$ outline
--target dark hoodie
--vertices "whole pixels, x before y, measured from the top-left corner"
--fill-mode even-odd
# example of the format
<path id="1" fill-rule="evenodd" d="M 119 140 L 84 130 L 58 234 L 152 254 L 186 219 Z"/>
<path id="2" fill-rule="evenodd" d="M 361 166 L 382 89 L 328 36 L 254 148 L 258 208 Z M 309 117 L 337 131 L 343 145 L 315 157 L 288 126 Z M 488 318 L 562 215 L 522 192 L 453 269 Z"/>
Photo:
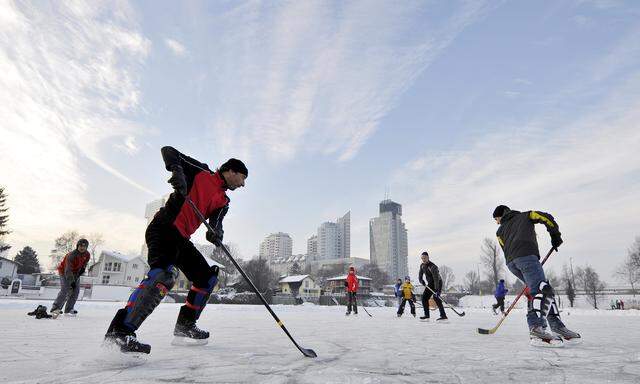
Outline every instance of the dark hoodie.
<path id="1" fill-rule="evenodd" d="M 540 258 L 534 224 L 539 223 L 544 225 L 552 236 L 560 236 L 559 227 L 552 215 L 544 212 L 534 211 L 521 212 L 513 210 L 509 210 L 502 216 L 500 225 L 496 233 L 500 244 L 503 250 L 507 264 L 516 258 L 531 255 L 535 255 Z"/>

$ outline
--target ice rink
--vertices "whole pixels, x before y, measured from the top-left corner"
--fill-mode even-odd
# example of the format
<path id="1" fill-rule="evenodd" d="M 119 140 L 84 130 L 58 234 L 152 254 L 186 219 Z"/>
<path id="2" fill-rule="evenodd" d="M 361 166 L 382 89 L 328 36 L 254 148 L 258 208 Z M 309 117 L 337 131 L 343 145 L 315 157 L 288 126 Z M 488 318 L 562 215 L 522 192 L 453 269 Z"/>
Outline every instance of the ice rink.
<path id="1" fill-rule="evenodd" d="M 123 357 L 100 347 L 109 322 L 120 303 L 78 302 L 79 317 L 37 320 L 25 314 L 40 304 L 50 307 L 52 302 L 2 299 L 0 303 L 0 383 L 354 383 L 640 383 L 640 311 L 597 311 L 582 309 L 562 312 L 567 325 L 581 333 L 584 339 L 583 344 L 558 348 L 536 348 L 530 346 L 523 312 L 519 310 L 512 313 L 497 333 L 489 336 L 476 334 L 476 327 L 492 328 L 499 319 L 488 311 L 466 308 L 466 316 L 461 318 L 450 312 L 448 324 L 422 323 L 407 312 L 403 318 L 397 319 L 393 308 L 370 308 L 372 319 L 362 311 L 358 317 L 345 317 L 343 307 L 299 306 L 273 306 L 276 312 L 300 344 L 317 352 L 318 359 L 305 358 L 291 343 L 262 306 L 208 305 L 198 325 L 212 332 L 211 343 L 198 347 L 179 347 L 171 345 L 173 325 L 179 308 L 179 304 L 161 304 L 138 332 L 139 339 L 152 345 L 152 353 L 144 358 Z"/>

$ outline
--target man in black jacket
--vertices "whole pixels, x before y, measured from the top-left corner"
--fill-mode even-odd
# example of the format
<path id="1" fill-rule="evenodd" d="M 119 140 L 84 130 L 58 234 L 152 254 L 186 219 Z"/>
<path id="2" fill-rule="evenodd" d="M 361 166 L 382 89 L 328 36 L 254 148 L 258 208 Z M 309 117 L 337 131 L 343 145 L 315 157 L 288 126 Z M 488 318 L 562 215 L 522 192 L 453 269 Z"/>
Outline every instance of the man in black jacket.
<path id="1" fill-rule="evenodd" d="M 540 257 L 534 225 L 538 223 L 545 225 L 551 237 L 551 244 L 556 250 L 563 243 L 558 225 L 552 215 L 544 212 L 534 211 L 521 212 L 509 209 L 506 205 L 501 205 L 495 208 L 493 216 L 499 227 L 497 231 L 497 237 L 505 255 L 507 266 L 512 273 L 527 285 L 528 308 L 527 319 L 532 339 L 540 339 L 546 342 L 562 341 L 560 339 L 577 341 L 581 338 L 578 333 L 569 330 L 560 319 L 553 289 L 546 278 L 540 261 Z M 554 334 L 546 331 L 547 321 Z"/>
<path id="2" fill-rule="evenodd" d="M 421 255 L 422 262 L 420 266 L 418 278 L 421 284 L 425 286 L 425 289 L 422 296 L 422 303 L 425 315 L 420 317 L 420 319 L 427 322 L 430 316 L 429 309 L 429 300 L 435 291 L 434 300 L 438 308 L 441 316 L 436 321 L 448 320 L 440 297 L 442 288 L 442 280 L 440 276 L 438 267 L 434 263 L 429 260 L 429 255 L 427 251 L 423 251 Z M 426 283 L 423 277 L 423 275 L 426 279 Z"/>
<path id="3" fill-rule="evenodd" d="M 211 267 L 189 239 L 201 224 L 193 209 L 186 200 L 187 196 L 207 219 L 215 232 L 207 231 L 206 239 L 216 245 L 222 244 L 223 232 L 222 221 L 228 209 L 229 200 L 225 191 L 243 187 L 248 174 L 247 168 L 240 160 L 230 159 L 214 172 L 207 165 L 183 154 L 171 147 L 163 147 L 161 151 L 166 170 L 171 172 L 172 176 L 168 181 L 175 190 L 147 227 L 145 238 L 148 249 L 148 259 L 150 270 L 147 275 L 130 297 L 126 306 L 118 311 L 113 319 L 105 336 L 105 340 L 114 343 L 124 352 L 135 352 L 150 353 L 150 346 L 139 342 L 136 338 L 135 332 L 172 288 L 180 268 L 192 284 L 185 303 L 181 308 L 174 329 L 174 336 L 183 343 L 204 344 L 209 336 L 209 332 L 200 329 L 195 325 L 217 283 L 218 273 L 218 266 Z"/>

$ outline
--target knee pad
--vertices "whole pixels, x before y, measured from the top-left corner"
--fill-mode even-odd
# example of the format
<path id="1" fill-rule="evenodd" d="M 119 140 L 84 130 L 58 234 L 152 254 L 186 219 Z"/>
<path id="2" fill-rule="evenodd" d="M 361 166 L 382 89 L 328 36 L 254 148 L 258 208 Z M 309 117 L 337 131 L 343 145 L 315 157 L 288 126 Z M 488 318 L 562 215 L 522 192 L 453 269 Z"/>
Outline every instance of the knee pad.
<path id="1" fill-rule="evenodd" d="M 126 306 L 127 313 L 124 320 L 124 324 L 132 330 L 136 330 L 161 301 L 164 297 L 174 286 L 178 273 L 177 269 L 172 265 L 165 269 L 157 268 L 150 270 L 145 278 L 133 292 Z"/>
<path id="2" fill-rule="evenodd" d="M 210 278 L 203 284 L 199 281 L 199 286 L 194 283 L 191 287 L 187 296 L 187 299 L 185 303 L 185 307 L 192 309 L 194 312 L 195 317 L 194 321 L 198 319 L 203 309 L 206 305 L 210 296 L 218 281 L 218 277 L 219 269 L 217 265 L 210 268 Z"/>
<path id="3" fill-rule="evenodd" d="M 555 293 L 553 289 L 550 285 L 548 281 L 542 281 L 539 286 L 538 291 L 531 301 L 529 301 L 529 310 L 538 313 L 541 317 L 545 317 L 549 315 L 557 315 L 558 311 L 557 306 L 555 300 Z"/>

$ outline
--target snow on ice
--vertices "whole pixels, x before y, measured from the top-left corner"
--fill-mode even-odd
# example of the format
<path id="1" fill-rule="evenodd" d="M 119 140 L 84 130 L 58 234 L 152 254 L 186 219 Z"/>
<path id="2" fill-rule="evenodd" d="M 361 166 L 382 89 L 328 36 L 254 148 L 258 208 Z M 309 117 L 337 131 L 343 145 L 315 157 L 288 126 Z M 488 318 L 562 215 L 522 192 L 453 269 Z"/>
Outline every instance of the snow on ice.
<path id="1" fill-rule="evenodd" d="M 36 319 L 25 315 L 39 304 L 50 306 L 50 301 L 2 299 L 0 305 L 0 383 L 9 383 L 341 383 L 640 383 L 640 311 L 600 311 L 577 309 L 563 312 L 566 324 L 581 333 L 585 341 L 581 345 L 558 348 L 532 348 L 529 344 L 524 314 L 521 309 L 514 311 L 495 335 L 478 335 L 476 327 L 492 328 L 499 319 L 488 310 L 464 308 L 467 314 L 463 319 L 451 313 L 449 324 L 422 323 L 407 313 L 398 320 L 394 308 L 368 308 L 373 316 L 344 317 L 344 307 L 303 306 L 273 306 L 301 346 L 314 349 L 319 355 L 316 359 L 305 358 L 294 347 L 262 306 L 212 305 L 207 307 L 198 325 L 213 332 L 209 345 L 197 347 L 177 347 L 171 345 L 173 327 L 180 304 L 162 303 L 138 331 L 139 339 L 152 345 L 151 355 L 141 358 L 127 357 L 101 348 L 103 336 L 112 316 L 121 303 L 79 302 L 76 307 L 80 314 L 78 318 Z"/>

